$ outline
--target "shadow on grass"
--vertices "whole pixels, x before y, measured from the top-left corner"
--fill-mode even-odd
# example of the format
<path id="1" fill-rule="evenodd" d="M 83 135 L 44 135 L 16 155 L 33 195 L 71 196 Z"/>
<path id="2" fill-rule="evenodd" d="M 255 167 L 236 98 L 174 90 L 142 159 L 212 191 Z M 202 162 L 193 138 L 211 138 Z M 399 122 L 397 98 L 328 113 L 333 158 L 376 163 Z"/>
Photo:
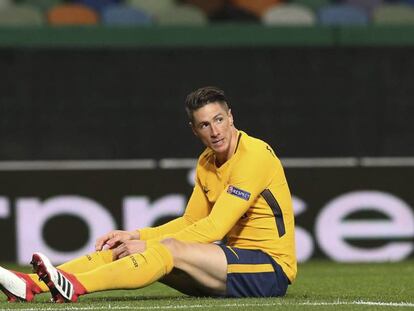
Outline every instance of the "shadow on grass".
<path id="1" fill-rule="evenodd" d="M 130 295 L 132 296 L 113 295 L 94 297 L 94 294 L 79 297 L 78 303 L 83 303 L 87 304 L 94 303 L 102 304 L 109 303 L 116 303 L 129 302 L 133 303 L 140 302 L 147 302 L 156 301 L 159 303 L 165 302 L 166 303 L 182 302 L 194 299 L 194 297 L 186 296 L 160 295 L 136 296 Z M 38 297 L 33 301 L 29 303 L 22 302 L 10 304 L 4 298 L 4 302 L 1 296 L 0 298 L 0 307 L 3 304 L 15 307 L 25 305 L 33 305 L 44 304 L 48 305 L 52 304 L 55 305 L 50 299 L 51 298 L 41 295 L 44 297 Z M 55 304 L 57 306 L 61 306 L 61 304 Z"/>
<path id="2" fill-rule="evenodd" d="M 106 296 L 94 297 L 90 296 L 90 297 L 85 296 L 80 298 L 80 302 L 95 302 L 99 303 L 99 302 L 103 303 L 110 302 L 126 302 L 149 301 L 180 301 L 194 299 L 194 297 L 186 296 L 159 295 L 141 296 Z"/>

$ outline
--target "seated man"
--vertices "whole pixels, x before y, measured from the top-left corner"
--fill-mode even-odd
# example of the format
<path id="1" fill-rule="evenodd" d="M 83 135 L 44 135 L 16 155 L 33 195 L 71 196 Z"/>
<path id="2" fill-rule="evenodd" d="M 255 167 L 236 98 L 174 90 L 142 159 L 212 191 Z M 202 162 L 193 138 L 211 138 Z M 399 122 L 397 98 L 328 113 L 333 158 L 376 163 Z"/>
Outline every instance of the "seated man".
<path id="1" fill-rule="evenodd" d="M 186 109 L 193 133 L 207 146 L 197 163 L 195 186 L 183 216 L 158 227 L 139 229 L 135 231 L 112 231 L 96 241 L 96 252 L 68 262 L 55 268 L 44 254 L 33 253 L 32 264 L 36 274 L 24 274 L 0 268 L 0 287 L 10 300 L 31 301 L 36 294 L 50 290 L 55 302 L 75 302 L 80 295 L 104 290 L 141 288 L 158 280 L 188 295 L 227 297 L 268 297 L 285 295 L 288 285 L 294 281 L 297 270 L 294 233 L 294 220 L 291 196 L 281 163 L 268 144 L 236 129 L 231 111 L 223 91 L 214 87 L 204 87 L 189 94 L 186 100 Z M 225 238 L 225 245 L 215 243 Z"/>

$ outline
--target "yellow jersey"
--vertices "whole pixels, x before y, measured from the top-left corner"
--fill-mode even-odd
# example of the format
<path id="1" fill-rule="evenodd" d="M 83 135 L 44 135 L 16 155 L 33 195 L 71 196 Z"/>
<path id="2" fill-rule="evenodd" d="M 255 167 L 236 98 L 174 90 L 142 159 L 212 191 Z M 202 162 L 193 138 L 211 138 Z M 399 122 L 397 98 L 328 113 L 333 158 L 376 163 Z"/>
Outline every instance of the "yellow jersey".
<path id="1" fill-rule="evenodd" d="M 196 172 L 195 186 L 183 216 L 159 227 L 139 229 L 141 239 L 145 240 L 171 238 L 187 242 L 210 243 L 224 239 L 227 246 L 249 249 L 259 249 L 269 254 L 281 267 L 291 282 L 295 279 L 297 271 L 294 230 L 294 216 L 291 196 L 281 163 L 270 146 L 261 140 L 252 137 L 239 130 L 236 149 L 231 158 L 220 167 L 216 166 L 214 153 L 209 147 L 199 156 Z"/>

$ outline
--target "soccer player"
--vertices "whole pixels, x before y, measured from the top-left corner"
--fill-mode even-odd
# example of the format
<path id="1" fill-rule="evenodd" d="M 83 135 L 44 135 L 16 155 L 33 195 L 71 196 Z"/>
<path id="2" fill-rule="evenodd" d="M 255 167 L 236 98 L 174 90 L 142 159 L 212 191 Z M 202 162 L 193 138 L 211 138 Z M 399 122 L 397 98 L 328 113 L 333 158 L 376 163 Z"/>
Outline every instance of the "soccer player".
<path id="1" fill-rule="evenodd" d="M 97 240 L 95 252 L 71 261 L 55 268 L 46 256 L 40 253 L 33 253 L 32 264 L 36 274 L 24 274 L 0 268 L 0 286 L 10 301 L 20 300 L 29 301 L 38 293 L 50 291 L 55 302 L 75 302 L 81 295 L 104 290 L 141 288 L 158 280 L 188 295 L 223 297 L 268 297 L 285 295 L 288 285 L 294 281 L 297 270 L 294 233 L 294 219 L 291 196 L 281 163 L 270 146 L 261 140 L 252 137 L 235 127 L 233 116 L 224 92 L 216 87 L 204 87 L 189 94 L 186 100 L 186 108 L 192 131 L 206 147 L 197 162 L 195 186 L 183 216 L 158 227 L 139 229 L 135 231 L 112 231 Z M 224 239 L 224 244 L 214 243 Z"/>

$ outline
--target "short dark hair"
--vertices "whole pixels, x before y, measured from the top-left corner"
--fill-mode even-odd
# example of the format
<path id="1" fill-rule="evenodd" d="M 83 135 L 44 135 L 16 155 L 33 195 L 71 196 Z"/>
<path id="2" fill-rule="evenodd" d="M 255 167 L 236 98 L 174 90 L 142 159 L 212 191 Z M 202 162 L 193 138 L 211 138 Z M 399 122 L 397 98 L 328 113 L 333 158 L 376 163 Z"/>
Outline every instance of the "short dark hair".
<path id="1" fill-rule="evenodd" d="M 229 107 L 228 102 L 223 90 L 222 90 L 217 87 L 211 86 L 206 86 L 208 87 L 203 87 L 196 90 L 189 94 L 186 99 L 185 103 L 185 107 L 189 120 L 193 123 L 193 112 L 206 105 L 210 103 L 217 102 L 224 106 L 228 111 Z"/>

